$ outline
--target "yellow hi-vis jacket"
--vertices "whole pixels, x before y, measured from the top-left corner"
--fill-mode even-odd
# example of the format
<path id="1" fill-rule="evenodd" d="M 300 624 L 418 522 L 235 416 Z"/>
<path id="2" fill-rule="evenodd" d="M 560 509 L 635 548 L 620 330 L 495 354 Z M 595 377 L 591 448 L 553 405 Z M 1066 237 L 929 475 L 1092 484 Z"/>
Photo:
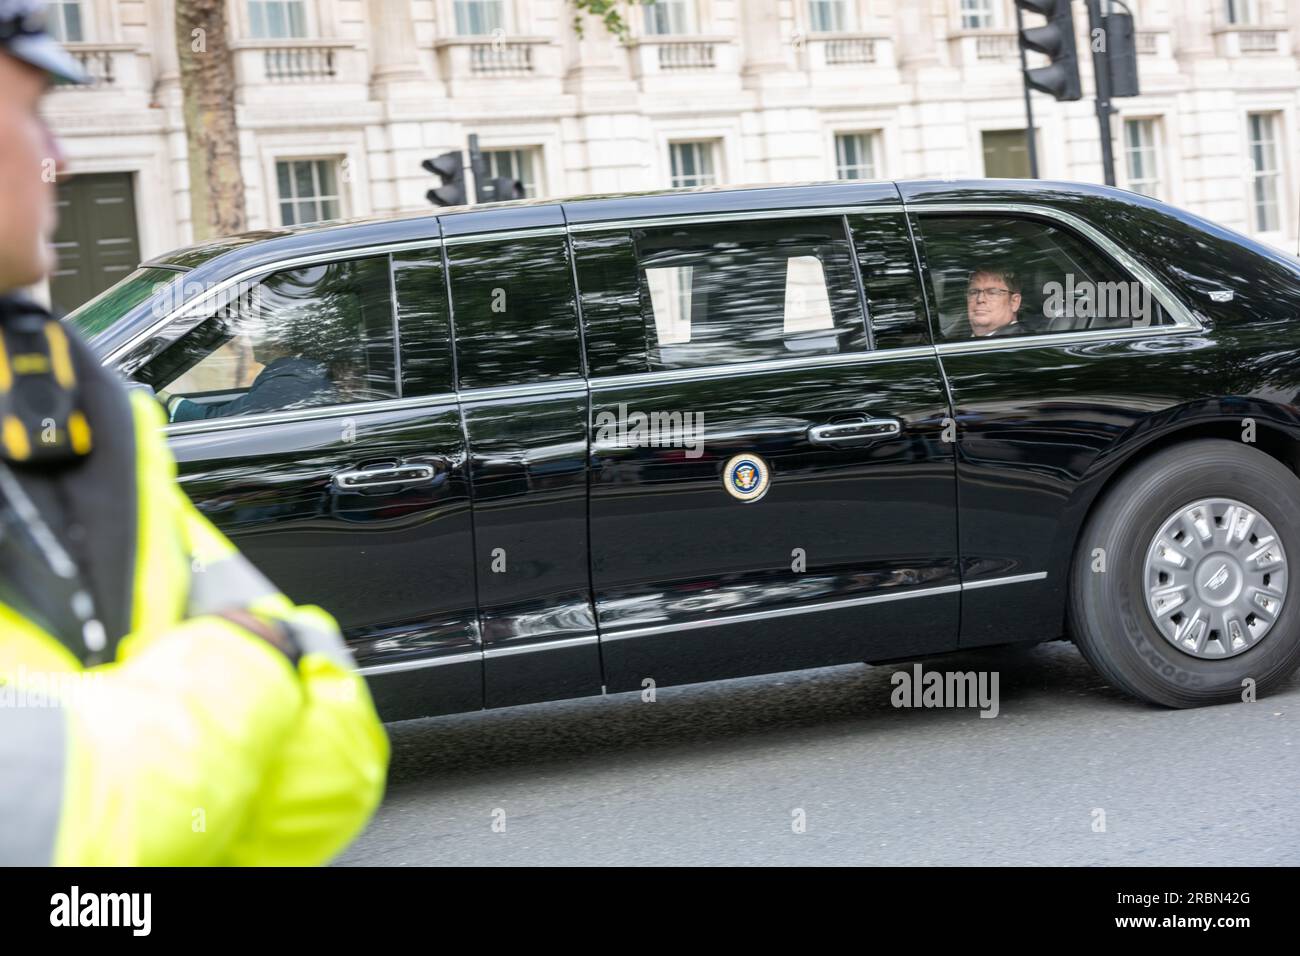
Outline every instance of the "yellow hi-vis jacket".
<path id="1" fill-rule="evenodd" d="M 330 860 L 363 828 L 381 798 L 389 754 L 387 737 L 332 618 L 317 607 L 294 607 L 200 514 L 176 484 L 176 465 L 161 435 L 162 411 L 146 396 L 134 394 L 133 405 L 138 524 L 129 633 L 120 641 L 114 661 L 85 669 L 63 642 L 0 603 L 0 864 L 123 865 L 314 865 Z M 285 622 L 304 652 L 296 669 L 280 651 L 213 612 L 240 607 Z"/>

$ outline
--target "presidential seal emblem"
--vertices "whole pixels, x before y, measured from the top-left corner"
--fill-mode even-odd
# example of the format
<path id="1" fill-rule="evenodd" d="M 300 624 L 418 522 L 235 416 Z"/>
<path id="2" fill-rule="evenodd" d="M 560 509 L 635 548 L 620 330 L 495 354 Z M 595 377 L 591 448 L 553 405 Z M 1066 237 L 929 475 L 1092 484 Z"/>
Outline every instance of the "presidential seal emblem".
<path id="1" fill-rule="evenodd" d="M 727 463 L 723 472 L 723 483 L 728 493 L 745 503 L 759 500 L 767 492 L 770 482 L 770 470 L 762 458 L 754 454 L 747 453 L 734 456 Z"/>

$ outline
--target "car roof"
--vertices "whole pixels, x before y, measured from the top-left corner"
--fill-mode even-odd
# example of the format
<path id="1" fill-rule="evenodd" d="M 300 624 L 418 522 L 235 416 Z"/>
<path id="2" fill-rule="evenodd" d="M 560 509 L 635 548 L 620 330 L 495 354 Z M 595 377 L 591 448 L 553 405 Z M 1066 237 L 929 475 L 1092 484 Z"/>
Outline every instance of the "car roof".
<path id="1" fill-rule="evenodd" d="M 297 256 L 365 246 L 413 243 L 446 237 L 565 225 L 590 227 L 596 224 L 688 215 L 721 215 L 738 212 L 827 207 L 859 207 L 952 201 L 1010 202 L 1095 195 L 1139 201 L 1145 198 L 1122 190 L 1091 184 L 1058 181 L 981 179 L 975 180 L 932 180 L 897 182 L 845 181 L 702 187 L 547 199 L 529 199 L 474 206 L 447 207 L 403 213 L 258 230 L 198 243 L 149 260 L 145 265 L 189 270 L 203 266 L 217 272 L 250 268 Z"/>

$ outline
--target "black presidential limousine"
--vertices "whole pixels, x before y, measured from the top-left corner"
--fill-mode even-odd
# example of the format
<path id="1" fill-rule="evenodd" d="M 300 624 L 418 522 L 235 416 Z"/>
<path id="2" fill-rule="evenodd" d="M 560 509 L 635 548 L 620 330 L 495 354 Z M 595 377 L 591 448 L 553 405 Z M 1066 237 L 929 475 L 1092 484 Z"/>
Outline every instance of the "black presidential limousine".
<path id="1" fill-rule="evenodd" d="M 202 510 L 296 601 L 321 604 L 337 616 L 388 720 L 843 663 L 896 661 L 972 647 L 1071 638 L 1108 681 L 1144 699 L 1176 707 L 1230 700 L 1285 679 L 1300 661 L 1300 599 L 1289 562 L 1300 559 L 1300 261 L 1160 202 L 1113 189 L 1043 181 L 818 184 L 517 203 L 246 234 L 157 258 L 70 317 L 106 362 L 164 399 L 184 487 Z"/>

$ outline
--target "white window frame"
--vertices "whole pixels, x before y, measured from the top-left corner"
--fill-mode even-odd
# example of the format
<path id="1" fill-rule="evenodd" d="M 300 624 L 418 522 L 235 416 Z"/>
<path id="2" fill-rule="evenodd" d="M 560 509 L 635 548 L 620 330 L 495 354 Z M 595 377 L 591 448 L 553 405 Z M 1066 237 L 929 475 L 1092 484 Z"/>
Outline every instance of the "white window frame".
<path id="1" fill-rule="evenodd" d="M 73 43 L 86 42 L 91 34 L 88 28 L 89 10 L 90 4 L 77 0 L 49 0 L 46 9 L 46 23 L 48 31 L 52 37 L 61 43 Z M 77 11 L 78 36 L 74 37 L 67 36 L 68 12 L 70 8 Z"/>
<path id="2" fill-rule="evenodd" d="M 856 29 L 857 19 L 856 0 L 804 0 L 809 32 L 814 33 L 827 34 L 851 32 Z M 832 20 L 839 19 L 839 23 L 833 23 L 829 26 L 819 25 L 813 10 L 820 7 L 824 9 L 829 8 L 838 8 L 839 13 L 838 17 L 832 16 Z"/>
<path id="3" fill-rule="evenodd" d="M 838 129 L 833 132 L 832 139 L 834 154 L 834 178 L 843 181 L 875 181 L 881 179 L 881 143 L 883 136 L 882 129 Z M 842 161 L 841 145 L 842 141 L 850 137 L 861 137 L 865 138 L 870 164 L 870 176 L 843 176 L 843 171 L 852 168 L 861 168 L 861 162 L 853 167 Z"/>
<path id="4" fill-rule="evenodd" d="M 1223 13 L 1226 24 L 1234 26 L 1252 26 L 1261 24 L 1259 0 L 1223 0 Z"/>
<path id="5" fill-rule="evenodd" d="M 274 194 L 275 219 L 280 227 L 296 226 L 325 221 L 329 218 L 345 218 L 348 214 L 346 207 L 346 194 L 342 164 L 348 157 L 340 155 L 284 155 L 275 157 L 272 163 L 271 190 Z M 278 171 L 281 164 L 291 164 L 301 162 L 311 162 L 314 194 L 308 197 L 293 195 L 287 198 L 280 194 Z M 284 221 L 283 205 L 287 203 L 295 207 L 301 202 L 313 201 L 319 214 L 322 210 L 321 203 L 332 199 L 337 205 L 337 217 L 320 216 L 311 220 L 297 221 L 291 224 Z M 319 163 L 329 164 L 333 169 L 336 193 L 329 195 L 320 193 Z M 296 179 L 291 168 L 289 181 L 292 192 L 296 190 Z"/>
<path id="6" fill-rule="evenodd" d="M 543 198 L 546 194 L 545 189 L 544 148 L 537 143 L 520 146 L 502 146 L 480 147 L 488 166 L 488 177 L 489 181 L 502 175 L 499 165 L 499 157 L 504 154 L 512 155 L 516 167 L 524 165 L 520 160 L 526 160 L 530 177 L 515 176 L 525 185 L 525 198 Z"/>
<path id="7" fill-rule="evenodd" d="M 987 30 L 998 29 L 1001 24 L 1001 3 L 997 0 L 957 0 L 957 21 L 962 31 L 976 30 Z M 973 24 L 968 21 L 975 17 L 979 17 L 983 22 Z"/>
<path id="8" fill-rule="evenodd" d="M 1164 180 L 1164 165 L 1162 161 L 1162 147 L 1163 139 L 1161 118 L 1154 116 L 1123 117 L 1123 141 L 1124 169 L 1127 187 L 1132 191 L 1157 199 L 1167 199 L 1168 186 Z M 1146 153 L 1154 174 L 1141 178 L 1135 177 L 1132 163 L 1135 153 Z M 1150 141 L 1135 148 L 1131 145 L 1129 136 L 1130 124 L 1139 130 L 1144 123 L 1150 134 Z"/>
<path id="9" fill-rule="evenodd" d="M 700 31 L 700 14 L 696 0 L 657 0 L 652 4 L 644 5 L 641 26 L 643 33 L 647 36 L 679 36 L 695 34 Z M 657 28 L 661 13 L 665 15 L 667 29 L 661 30 Z"/>
<path id="10" fill-rule="evenodd" d="M 1287 194 L 1283 161 L 1284 112 L 1278 110 L 1250 110 L 1246 115 L 1246 136 L 1248 180 L 1247 185 L 1248 221 L 1254 234 L 1281 235 L 1286 232 L 1288 221 Z M 1276 220 L 1273 228 L 1266 228 L 1267 223 L 1261 221 L 1260 210 L 1261 206 L 1257 196 L 1257 190 L 1261 180 L 1271 182 L 1274 213 Z M 1271 164 L 1262 169 L 1255 163 L 1256 143 L 1270 142 L 1271 149 Z M 1253 120 L 1257 117 L 1268 119 L 1270 140 L 1256 140 L 1253 128 Z"/>
<path id="11" fill-rule="evenodd" d="M 723 150 L 723 142 L 721 137 L 691 137 L 693 138 L 670 139 L 668 143 L 668 157 L 669 183 L 672 188 L 689 188 L 722 184 Z M 710 167 L 709 182 L 699 181 L 702 177 L 698 175 L 678 175 L 675 170 L 678 150 L 683 147 L 698 147 L 706 149 Z M 687 179 L 698 181 L 686 182 Z"/>
<path id="12" fill-rule="evenodd" d="M 306 0 L 244 0 L 244 14 L 247 18 L 247 36 L 253 39 L 266 40 L 309 39 L 313 34 L 313 26 L 311 4 Z M 254 15 L 254 7 L 282 6 L 287 9 L 291 6 L 297 6 L 301 11 L 301 33 L 288 32 L 282 34 L 258 33 L 256 27 L 257 19 Z M 264 9 L 263 14 L 263 24 L 269 23 Z"/>
<path id="13" fill-rule="evenodd" d="M 504 33 L 510 31 L 512 14 L 511 5 L 507 0 L 449 0 L 449 14 L 450 34 L 459 37 L 493 36 L 498 33 Z M 498 21 L 493 25 L 487 25 L 481 30 L 462 29 L 462 11 L 468 15 L 474 7 L 482 8 L 495 7 L 499 12 Z"/>

